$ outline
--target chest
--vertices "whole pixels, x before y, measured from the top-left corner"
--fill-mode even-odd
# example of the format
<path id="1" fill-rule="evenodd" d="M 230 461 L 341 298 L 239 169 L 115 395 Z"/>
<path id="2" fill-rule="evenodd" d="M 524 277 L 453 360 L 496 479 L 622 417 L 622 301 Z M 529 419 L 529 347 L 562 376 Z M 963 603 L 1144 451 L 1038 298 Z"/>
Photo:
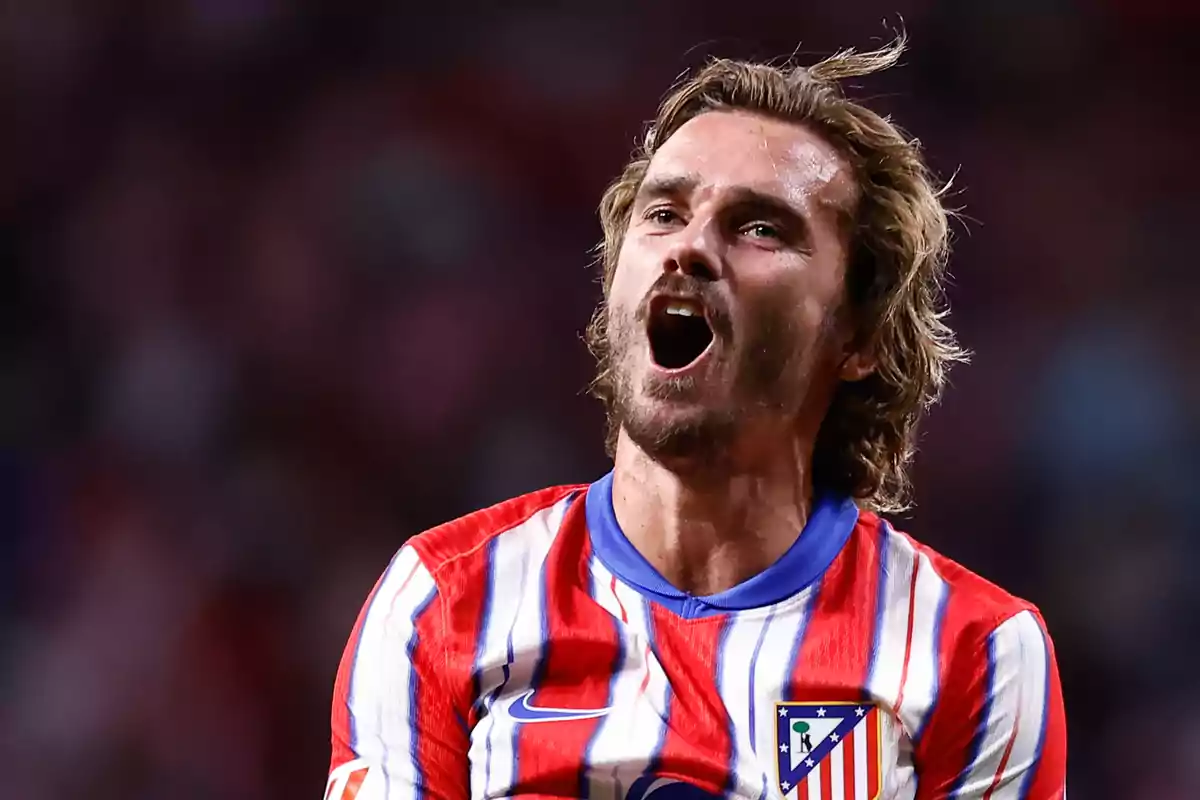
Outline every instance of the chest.
<path id="1" fill-rule="evenodd" d="M 479 714 L 472 727 L 470 753 L 472 798 L 539 794 L 588 798 L 775 797 L 824 800 L 910 797 L 915 792 L 910 729 L 900 712 L 907 675 L 893 681 L 890 674 L 906 672 L 903 653 L 897 655 L 874 635 L 876 619 L 862 619 L 852 604 L 824 614 L 814 596 L 805 593 L 767 610 L 686 620 L 613 582 L 608 592 L 596 591 L 584 602 L 560 605 L 525 621 L 528 609 L 513 608 L 511 624 L 485 641 L 478 656 Z"/>

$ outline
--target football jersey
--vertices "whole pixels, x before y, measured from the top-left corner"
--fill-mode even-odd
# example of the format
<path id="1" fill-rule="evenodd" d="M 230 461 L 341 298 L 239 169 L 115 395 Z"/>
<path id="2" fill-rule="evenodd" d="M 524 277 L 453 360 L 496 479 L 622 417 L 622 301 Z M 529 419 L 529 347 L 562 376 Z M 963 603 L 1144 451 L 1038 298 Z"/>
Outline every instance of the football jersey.
<path id="1" fill-rule="evenodd" d="M 668 583 L 627 540 L 613 514 L 612 473 L 592 485 L 551 488 L 499 504 L 418 535 L 402 546 L 371 593 L 348 641 L 335 684 L 332 714 L 332 762 L 325 800 L 395 800 L 399 798 L 730 798 L 808 800 L 895 800 L 902 798 L 1065 798 L 1065 720 L 1052 646 L 1037 610 L 911 539 L 849 499 L 827 496 L 815 501 L 807 524 L 789 550 L 767 570 L 720 594 L 694 597 Z"/>

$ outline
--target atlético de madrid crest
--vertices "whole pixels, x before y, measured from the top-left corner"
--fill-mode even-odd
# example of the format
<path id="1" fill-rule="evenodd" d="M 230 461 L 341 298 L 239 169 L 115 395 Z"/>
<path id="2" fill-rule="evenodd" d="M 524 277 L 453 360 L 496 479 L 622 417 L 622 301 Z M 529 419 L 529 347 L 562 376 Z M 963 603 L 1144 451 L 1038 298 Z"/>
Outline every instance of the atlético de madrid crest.
<path id="1" fill-rule="evenodd" d="M 878 709 L 870 703 L 817 702 L 781 702 L 776 704 L 778 780 L 780 790 L 788 800 L 807 800 L 814 798 L 833 800 L 878 800 L 881 794 L 881 724 Z"/>

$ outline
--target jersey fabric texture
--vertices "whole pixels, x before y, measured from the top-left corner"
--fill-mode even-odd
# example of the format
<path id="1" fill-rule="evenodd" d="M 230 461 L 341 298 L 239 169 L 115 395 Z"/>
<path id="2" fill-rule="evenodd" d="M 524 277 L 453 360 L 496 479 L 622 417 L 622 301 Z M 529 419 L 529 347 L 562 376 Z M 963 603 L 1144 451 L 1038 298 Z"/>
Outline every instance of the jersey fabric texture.
<path id="1" fill-rule="evenodd" d="M 549 488 L 474 513 L 414 537 L 398 552 L 362 608 L 337 673 L 332 710 L 332 760 L 325 800 L 395 800 L 399 798 L 787 798 L 791 800 L 880 800 L 952 798 L 1065 798 L 1065 713 L 1052 645 L 1038 610 L 909 538 L 846 498 L 820 497 L 796 543 L 770 568 L 726 592 L 700 598 L 679 591 L 661 577 L 627 540 L 614 517 L 611 473 L 592 485 Z"/>

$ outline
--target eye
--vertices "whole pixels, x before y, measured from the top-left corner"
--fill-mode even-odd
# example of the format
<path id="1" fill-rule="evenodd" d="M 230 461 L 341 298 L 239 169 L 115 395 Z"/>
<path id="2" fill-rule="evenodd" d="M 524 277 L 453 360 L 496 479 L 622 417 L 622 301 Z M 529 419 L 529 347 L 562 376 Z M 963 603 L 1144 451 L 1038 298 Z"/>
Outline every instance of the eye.
<path id="1" fill-rule="evenodd" d="M 650 209 L 645 213 L 644 218 L 648 221 L 660 225 L 670 225 L 680 220 L 679 215 L 669 207 L 659 206 Z"/>
<path id="2" fill-rule="evenodd" d="M 782 240 L 783 236 L 781 231 L 776 226 L 766 222 L 756 222 L 742 227 L 742 233 L 752 238 Z"/>

